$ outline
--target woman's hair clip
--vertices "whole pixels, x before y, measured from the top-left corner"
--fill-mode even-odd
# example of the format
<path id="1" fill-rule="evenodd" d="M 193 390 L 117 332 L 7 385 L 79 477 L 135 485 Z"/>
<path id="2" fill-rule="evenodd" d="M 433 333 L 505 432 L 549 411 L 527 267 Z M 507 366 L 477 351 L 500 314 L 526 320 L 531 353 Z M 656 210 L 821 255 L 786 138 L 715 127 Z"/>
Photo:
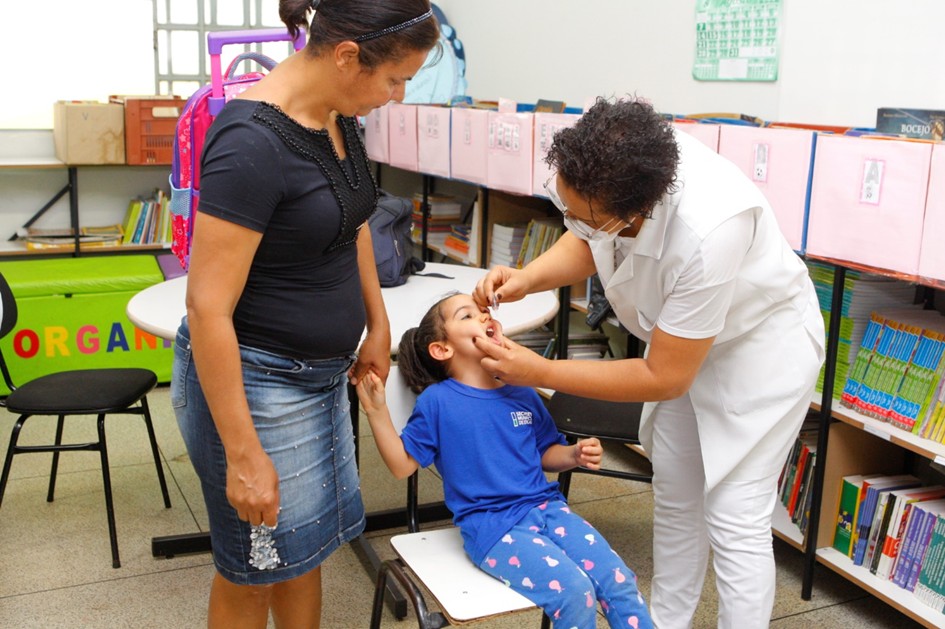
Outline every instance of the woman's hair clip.
<path id="1" fill-rule="evenodd" d="M 321 0 L 311 0 L 310 5 L 310 7 L 312 11 L 316 11 L 321 2 Z"/>

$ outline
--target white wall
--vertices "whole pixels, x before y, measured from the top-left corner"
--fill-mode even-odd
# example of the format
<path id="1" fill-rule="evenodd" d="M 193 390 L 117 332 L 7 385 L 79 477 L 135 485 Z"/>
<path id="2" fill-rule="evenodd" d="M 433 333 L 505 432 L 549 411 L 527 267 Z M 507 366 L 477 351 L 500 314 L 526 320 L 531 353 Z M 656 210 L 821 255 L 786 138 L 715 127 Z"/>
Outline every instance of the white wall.
<path id="1" fill-rule="evenodd" d="M 773 83 L 698 82 L 691 75 L 695 46 L 695 0 L 514 0 L 437 0 L 466 46 L 470 95 L 480 98 L 510 97 L 525 103 L 541 98 L 562 99 L 575 106 L 582 106 L 588 96 L 636 93 L 651 100 L 660 111 L 677 113 L 742 112 L 768 119 L 825 124 L 874 125 L 876 108 L 887 106 L 945 109 L 945 83 L 940 79 L 945 60 L 945 37 L 941 36 L 945 17 L 945 4 L 939 0 L 905 0 L 893 3 L 886 0 L 782 0 L 782 32 L 779 80 Z"/>
<path id="2" fill-rule="evenodd" d="M 0 5 L 0 49 L 3 55 L 4 80 L 4 98 L 0 99 L 0 129 L 34 129 L 51 128 L 53 104 L 56 100 L 106 100 L 110 94 L 150 94 L 154 93 L 153 8 L 152 0 L 74 0 L 49 4 L 26 0 L 4 0 Z"/>
<path id="3" fill-rule="evenodd" d="M 513 0 L 437 0 L 466 46 L 470 94 L 480 98 L 510 97 L 525 102 L 543 98 L 562 99 L 578 107 L 592 96 L 636 93 L 649 99 L 662 111 L 681 113 L 720 111 L 744 112 L 764 118 L 828 124 L 873 125 L 878 106 L 945 108 L 945 83 L 939 79 L 945 63 L 945 38 L 940 33 L 945 20 L 945 4 L 939 0 L 830 0 L 783 0 L 780 79 L 773 83 L 700 82 L 692 79 L 695 0 Z M 29 0 L 0 2 L 0 43 L 5 59 L 6 98 L 0 99 L 0 129 L 52 127 L 52 103 L 59 99 L 104 99 L 112 93 L 153 93 L 152 0 L 88 0 L 59 3 L 52 12 L 38 13 Z"/>

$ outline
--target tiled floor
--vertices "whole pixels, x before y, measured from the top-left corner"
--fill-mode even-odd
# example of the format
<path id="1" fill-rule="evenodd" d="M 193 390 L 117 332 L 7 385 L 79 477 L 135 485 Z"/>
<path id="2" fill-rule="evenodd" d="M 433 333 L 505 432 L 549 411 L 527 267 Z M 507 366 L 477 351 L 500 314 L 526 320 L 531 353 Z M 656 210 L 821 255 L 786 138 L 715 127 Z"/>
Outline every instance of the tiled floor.
<path id="1" fill-rule="evenodd" d="M 55 502 L 45 502 L 49 455 L 21 455 L 16 458 L 0 514 L 0 628 L 204 628 L 206 600 L 213 568 L 208 554 L 161 559 L 151 557 L 151 537 L 206 530 L 206 519 L 198 485 L 173 418 L 166 387 L 149 396 L 171 491 L 172 509 L 164 510 L 142 422 L 134 417 L 111 417 L 107 426 L 122 568 L 111 568 L 98 459 L 95 453 L 73 453 L 62 456 Z M 775 540 L 779 585 L 772 624 L 773 628 L 907 628 L 920 626 L 830 571 L 818 566 L 813 599 L 801 600 L 802 554 Z M 645 596 L 652 571 L 651 542 L 652 494 L 648 485 L 582 475 L 575 477 L 570 503 L 597 526 L 637 573 Z M 322 626 L 328 629 L 354 629 L 368 626 L 374 584 L 350 545 L 336 552 L 324 565 L 324 606 Z M 404 503 L 403 484 L 391 478 L 377 456 L 369 434 L 362 445 L 363 493 L 368 510 L 397 507 Z M 710 568 L 695 626 L 713 628 L 717 608 Z M 514 629 L 539 626 L 537 611 L 478 625 L 485 628 Z M 426 470 L 420 487 L 424 501 L 442 496 L 437 478 Z M 35 417 L 27 423 L 22 439 L 31 440 L 31 434 L 50 435 L 51 423 Z M 396 530 L 368 534 L 382 558 L 391 556 L 387 540 Z M 4 452 L 13 417 L 1 411 L 0 446 Z M 387 611 L 384 628 L 417 626 L 412 617 L 398 623 Z M 608 455 L 619 464 L 632 464 L 633 455 L 620 449 Z M 598 627 L 607 627 L 602 616 Z"/>

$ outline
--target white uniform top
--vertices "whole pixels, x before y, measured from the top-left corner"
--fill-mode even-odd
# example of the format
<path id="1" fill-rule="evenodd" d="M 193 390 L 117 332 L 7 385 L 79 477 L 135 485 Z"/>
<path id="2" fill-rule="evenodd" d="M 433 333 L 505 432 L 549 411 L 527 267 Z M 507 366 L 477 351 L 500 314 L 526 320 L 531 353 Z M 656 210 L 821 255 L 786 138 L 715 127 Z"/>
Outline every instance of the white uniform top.
<path id="1" fill-rule="evenodd" d="M 649 344 L 655 326 L 674 336 L 695 339 L 715 337 L 714 343 L 689 392 L 696 415 L 708 489 L 714 487 L 750 452 L 759 448 L 782 449 L 776 430 L 784 415 L 812 390 L 824 358 L 824 325 L 814 288 L 806 266 L 788 245 L 763 194 L 737 167 L 685 133 L 675 133 L 680 157 L 675 192 L 663 198 L 635 238 L 618 238 L 615 242 L 589 243 L 605 293 L 618 319 L 633 334 Z M 640 436 L 645 448 L 652 449 L 650 419 L 655 403 L 647 403 L 644 410 Z"/>

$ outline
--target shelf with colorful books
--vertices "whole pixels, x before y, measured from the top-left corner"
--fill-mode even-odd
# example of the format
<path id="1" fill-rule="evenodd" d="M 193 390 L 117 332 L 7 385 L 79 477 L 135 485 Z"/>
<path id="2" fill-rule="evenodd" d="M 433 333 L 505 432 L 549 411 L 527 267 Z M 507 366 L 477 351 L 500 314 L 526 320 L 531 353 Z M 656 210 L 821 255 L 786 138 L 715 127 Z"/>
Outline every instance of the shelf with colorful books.
<path id="1" fill-rule="evenodd" d="M 941 464 L 945 464 L 945 444 L 934 442 L 897 428 L 884 421 L 863 414 L 853 409 L 842 407 L 834 407 L 831 411 L 832 418 L 900 447 Z M 817 410 L 821 408 L 820 396 L 816 396 L 811 405 L 813 409 Z"/>
<path id="2" fill-rule="evenodd" d="M 915 620 L 929 627 L 945 626 L 945 616 L 913 593 L 923 569 L 929 575 L 940 569 L 945 571 L 945 556 L 928 560 L 917 544 L 919 525 L 907 537 L 902 522 L 908 523 L 907 503 L 913 516 L 945 506 L 940 499 L 943 487 L 920 479 L 925 473 L 914 475 L 908 472 L 911 467 L 904 450 L 854 426 L 843 423 L 835 423 L 830 426 L 827 456 L 823 458 L 824 474 L 821 495 L 822 503 L 814 555 L 816 561 L 832 569 Z M 915 570 L 911 587 L 908 575 L 913 566 Z M 905 547 L 913 543 L 907 558 Z"/>
<path id="3" fill-rule="evenodd" d="M 874 520 L 887 538 L 882 551 L 874 545 L 868 558 L 841 552 L 834 538 L 850 513 L 841 506 L 841 487 L 847 477 L 922 472 L 923 485 L 945 484 L 938 464 L 945 463 L 945 445 L 934 434 L 935 403 L 942 403 L 942 346 L 935 351 L 945 319 L 929 307 L 936 306 L 934 290 L 944 287 L 941 282 L 843 261 L 807 256 L 834 272 L 817 288 L 828 327 L 828 352 L 822 393 L 815 394 L 811 407 L 821 415 L 817 445 L 822 452 L 813 484 L 818 499 L 812 504 L 811 527 L 805 543 L 806 560 L 802 596 L 809 599 L 813 583 L 813 564 L 822 563 L 926 626 L 945 627 L 945 615 L 893 581 L 896 549 L 903 538 L 887 529 L 898 512 L 889 505 L 883 512 L 890 520 Z M 886 284 L 900 293 L 896 298 L 907 303 L 891 304 L 876 298 L 876 288 Z M 929 564 L 945 584 L 945 538 L 940 559 Z M 865 285 L 872 294 L 857 296 L 857 281 L 874 282 Z M 849 312 L 858 298 L 868 314 Z M 929 598 L 945 604 L 945 589 Z M 855 319 L 858 340 L 850 340 Z M 884 333 L 888 345 L 878 343 Z M 883 557 L 890 548 L 894 555 Z M 924 299 L 926 304 L 911 305 Z M 945 518 L 941 529 L 945 536 Z"/>

